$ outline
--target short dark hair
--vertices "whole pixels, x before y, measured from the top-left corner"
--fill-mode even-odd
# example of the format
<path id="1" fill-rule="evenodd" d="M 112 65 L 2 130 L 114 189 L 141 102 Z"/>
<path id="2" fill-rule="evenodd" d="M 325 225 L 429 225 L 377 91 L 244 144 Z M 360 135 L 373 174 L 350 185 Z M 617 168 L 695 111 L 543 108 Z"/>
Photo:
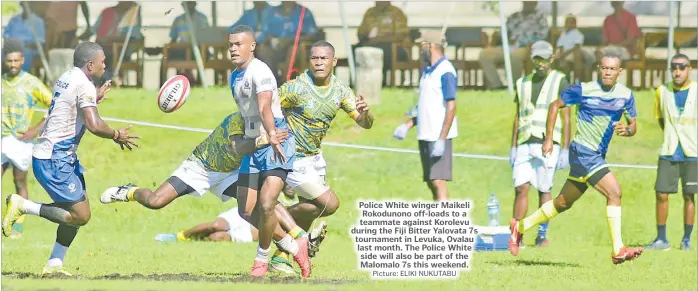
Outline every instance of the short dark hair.
<path id="1" fill-rule="evenodd" d="M 95 58 L 99 51 L 103 51 L 103 48 L 99 44 L 92 42 L 87 41 L 85 42 L 79 43 L 75 49 L 73 57 L 73 66 L 80 68 L 84 67 L 87 63 Z"/>
<path id="2" fill-rule="evenodd" d="M 18 40 L 13 38 L 9 38 L 4 41 L 4 42 L 2 50 L 2 54 L 3 60 L 9 53 L 23 52 L 23 47 L 22 43 Z"/>
<path id="3" fill-rule="evenodd" d="M 600 60 L 599 58 L 599 66 L 604 58 L 615 58 L 619 60 L 619 65 L 621 68 L 624 67 L 625 62 L 621 57 L 620 55 L 612 51 L 608 51 L 604 52 L 601 58 Z"/>
<path id="4" fill-rule="evenodd" d="M 252 36 L 254 37 L 255 33 L 253 29 L 249 26 L 245 25 L 237 25 L 231 30 L 230 34 L 248 33 Z"/>
<path id="5" fill-rule="evenodd" d="M 335 56 L 335 50 L 334 46 L 330 43 L 324 40 L 321 40 L 316 42 L 310 47 L 310 51 L 312 55 L 312 49 L 315 48 L 326 47 L 330 48 L 330 49 L 332 56 Z"/>
<path id="6" fill-rule="evenodd" d="M 680 53 L 676 54 L 671 58 L 672 62 L 674 60 L 680 59 L 684 59 L 690 62 L 690 61 L 689 57 L 684 54 Z"/>

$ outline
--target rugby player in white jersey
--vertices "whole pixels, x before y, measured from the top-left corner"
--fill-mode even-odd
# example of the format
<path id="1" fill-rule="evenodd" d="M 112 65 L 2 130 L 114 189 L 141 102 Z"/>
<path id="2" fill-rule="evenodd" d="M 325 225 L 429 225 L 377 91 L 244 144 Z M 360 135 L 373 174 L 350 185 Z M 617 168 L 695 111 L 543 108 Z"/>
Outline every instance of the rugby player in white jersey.
<path id="1" fill-rule="evenodd" d="M 277 130 L 288 130 L 288 125 L 282 113 L 275 76 L 266 64 L 254 57 L 255 41 L 255 33 L 249 26 L 237 25 L 229 34 L 229 51 L 232 61 L 236 68 L 230 76 L 230 87 L 237 106 L 244 119 L 244 136 L 248 139 L 254 139 L 265 134 L 270 145 L 261 148 L 252 154 L 244 156 L 240 167 L 237 194 L 240 215 L 249 221 L 255 207 L 261 210 L 259 221 L 256 223 L 259 231 L 259 246 L 251 272 L 253 277 L 265 277 L 269 267 L 269 257 L 273 232 L 279 222 L 275 212 L 277 201 L 289 172 L 293 170 L 293 164 L 296 140 L 292 134 L 285 141 L 280 142 L 277 135 Z M 296 239 L 298 249 L 290 252 L 300 267 L 302 277 L 310 277 L 311 267 L 308 255 L 308 236 Z"/>
<path id="2" fill-rule="evenodd" d="M 83 174 L 84 170 L 79 162 L 76 152 L 81 139 L 86 130 L 101 138 L 112 139 L 123 148 L 131 149 L 138 145 L 132 140 L 140 137 L 128 134 L 129 127 L 113 130 L 100 117 L 96 105 L 104 98 L 104 94 L 111 88 L 109 80 L 98 91 L 92 81 L 93 78 L 101 78 L 105 70 L 105 55 L 101 46 L 92 42 L 83 42 L 76 47 L 74 54 L 74 68 L 60 76 L 53 88 L 53 97 L 44 127 L 33 150 L 32 166 L 35 177 L 54 202 L 50 204 L 37 203 L 15 194 L 8 196 L 5 216 L 2 223 L 3 234 L 7 236 L 16 220 L 23 214 L 39 216 L 58 224 L 57 236 L 53 250 L 42 274 L 59 273 L 65 275 L 71 275 L 63 270 L 63 261 L 68 248 L 77 234 L 79 227 L 88 223 L 91 213 Z"/>

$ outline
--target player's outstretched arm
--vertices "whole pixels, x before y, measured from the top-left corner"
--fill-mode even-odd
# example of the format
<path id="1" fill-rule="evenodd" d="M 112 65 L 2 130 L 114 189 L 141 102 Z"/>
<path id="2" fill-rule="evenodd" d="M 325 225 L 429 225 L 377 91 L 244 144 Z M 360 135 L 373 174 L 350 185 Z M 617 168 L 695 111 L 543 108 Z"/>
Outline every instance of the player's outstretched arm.
<path id="1" fill-rule="evenodd" d="M 139 147 L 132 139 L 140 139 L 140 136 L 129 135 L 128 130 L 132 127 L 130 126 L 116 130 L 109 127 L 100 116 L 95 106 L 81 108 L 87 129 L 93 134 L 102 138 L 111 139 L 121 146 L 122 150 L 125 147 L 131 150 L 132 146 Z"/>
<path id="2" fill-rule="evenodd" d="M 354 116 L 355 122 L 364 129 L 368 129 L 372 128 L 373 123 L 374 119 L 373 115 L 369 111 L 370 109 L 363 96 L 362 95 L 358 95 L 356 103 L 356 109 L 359 114 Z"/>
<path id="3" fill-rule="evenodd" d="M 558 117 L 558 111 L 562 108 L 566 107 L 565 103 L 561 99 L 557 99 L 551 103 L 549 107 L 546 123 L 546 132 L 544 138 L 544 142 L 542 148 L 542 153 L 546 156 L 552 152 L 553 138 L 553 132 L 557 117 Z"/>

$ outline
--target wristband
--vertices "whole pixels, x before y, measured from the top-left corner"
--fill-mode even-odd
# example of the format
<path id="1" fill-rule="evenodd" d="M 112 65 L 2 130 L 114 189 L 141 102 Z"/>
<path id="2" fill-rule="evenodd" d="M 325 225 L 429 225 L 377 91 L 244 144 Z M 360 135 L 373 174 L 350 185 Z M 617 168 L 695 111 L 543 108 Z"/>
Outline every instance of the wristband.
<path id="1" fill-rule="evenodd" d="M 628 127 L 626 127 L 626 133 L 627 135 L 631 135 L 631 133 L 632 133 L 630 128 Z"/>

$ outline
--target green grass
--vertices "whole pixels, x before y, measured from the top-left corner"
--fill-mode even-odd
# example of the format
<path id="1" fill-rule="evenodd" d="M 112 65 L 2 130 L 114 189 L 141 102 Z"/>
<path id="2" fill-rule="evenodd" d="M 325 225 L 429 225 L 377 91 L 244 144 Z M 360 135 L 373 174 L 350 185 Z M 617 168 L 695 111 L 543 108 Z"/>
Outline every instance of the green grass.
<path id="1" fill-rule="evenodd" d="M 185 196 L 159 212 L 148 210 L 135 204 L 102 205 L 97 201 L 104 188 L 129 182 L 154 188 L 164 181 L 197 144 L 205 138 L 206 134 L 137 126 L 132 131 L 142 136 L 141 147 L 133 152 L 121 152 L 113 142 L 86 134 L 78 155 L 87 170 L 86 181 L 93 212 L 91 223 L 81 229 L 66 258 L 66 268 L 84 280 L 36 279 L 52 248 L 56 226 L 40 218 L 27 217 L 23 240 L 2 239 L 2 288 L 10 290 L 51 289 L 89 290 L 214 290 L 218 289 L 269 290 L 269 285 L 246 283 L 256 244 L 203 243 L 160 244 L 153 240 L 154 234 L 185 229 L 197 223 L 212 220 L 221 212 L 235 206 L 235 202 L 222 203 L 210 194 L 201 199 Z M 686 252 L 677 249 L 683 232 L 682 201 L 677 195 L 671 198 L 668 233 L 673 249 L 665 252 L 646 252 L 636 261 L 616 266 L 610 262 L 610 244 L 605 216 L 605 199 L 592 189 L 570 210 L 551 222 L 549 233 L 551 244 L 547 249 L 525 248 L 517 258 L 506 252 L 474 252 L 471 272 L 462 272 L 458 280 L 426 280 L 372 281 L 367 272 L 359 270 L 348 229 L 357 221 L 356 201 L 362 199 L 430 199 L 430 194 L 422 181 L 418 155 L 331 147 L 324 147 L 328 166 L 328 181 L 341 198 L 342 206 L 336 214 L 328 218 L 329 234 L 320 253 L 314 260 L 313 278 L 307 281 L 267 279 L 266 283 L 286 282 L 283 290 L 579 290 L 696 290 L 696 251 Z M 157 110 L 154 91 L 115 89 L 99 109 L 102 116 L 212 129 L 235 106 L 228 89 L 194 90 L 187 103 L 180 111 L 166 115 Z M 510 97 L 505 92 L 460 92 L 458 98 L 459 137 L 454 142 L 455 152 L 506 156 L 509 150 L 511 127 L 514 108 Z M 496 193 L 501 201 L 502 223 L 510 216 L 513 198 L 511 171 L 507 161 L 454 158 L 454 181 L 448 184 L 452 199 L 473 199 L 475 223 L 484 224 L 486 216 L 485 204 L 490 192 Z M 413 90 L 385 90 L 380 105 L 371 106 L 377 118 L 373 130 L 360 130 L 341 112 L 325 141 L 412 149 L 416 149 L 415 131 L 411 132 L 406 141 L 393 140 L 392 131 L 404 118 L 403 113 L 417 101 Z M 654 193 L 655 170 L 613 168 L 623 188 L 623 239 L 627 245 L 644 245 L 655 236 Z M 654 165 L 662 135 L 653 117 L 651 91 L 636 94 L 639 116 L 639 133 L 633 138 L 614 137 L 608 156 L 609 163 Z M 43 202 L 51 201 L 30 174 L 30 198 Z M 203 282 L 174 282 L 177 273 L 206 277 Z M 13 193 L 12 176 L 2 178 L 2 197 Z M 557 173 L 553 193 L 557 194 L 568 172 Z M 538 202 L 535 194 L 529 196 L 530 213 Z M 531 245 L 534 235 L 528 234 L 525 242 Z M 143 274 L 135 279 L 128 279 L 130 274 Z"/>

